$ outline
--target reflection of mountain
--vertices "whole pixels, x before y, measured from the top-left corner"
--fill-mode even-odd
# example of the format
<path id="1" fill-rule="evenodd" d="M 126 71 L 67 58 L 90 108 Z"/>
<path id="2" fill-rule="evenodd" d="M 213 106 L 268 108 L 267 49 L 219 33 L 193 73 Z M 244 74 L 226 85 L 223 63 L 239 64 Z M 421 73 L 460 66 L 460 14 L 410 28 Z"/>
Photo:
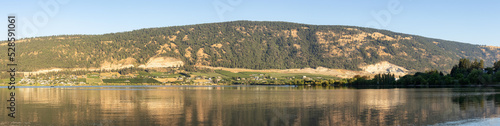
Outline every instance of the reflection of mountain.
<path id="1" fill-rule="evenodd" d="M 458 96 L 462 92 L 454 92 L 449 89 L 391 89 L 373 90 L 369 89 L 355 90 L 335 90 L 281 89 L 262 87 L 253 88 L 247 87 L 213 87 L 191 88 L 187 87 L 180 90 L 176 87 L 149 87 L 150 90 L 122 90 L 126 88 L 108 88 L 104 90 L 97 88 L 29 88 L 19 89 L 19 112 L 23 121 L 44 125 L 50 124 L 63 125 L 81 124 L 85 122 L 93 122 L 88 125 L 102 124 L 107 125 L 224 125 L 362 125 L 403 125 L 407 124 L 424 125 L 476 117 L 489 117 L 498 115 L 497 105 L 500 95 L 484 95 Z M 5 94 L 7 90 L 3 88 L 0 92 Z M 0 97 L 0 100 L 5 100 L 5 97 Z M 1 112 L 7 112 L 2 108 Z M 0 119 L 5 120 L 5 116 Z"/>

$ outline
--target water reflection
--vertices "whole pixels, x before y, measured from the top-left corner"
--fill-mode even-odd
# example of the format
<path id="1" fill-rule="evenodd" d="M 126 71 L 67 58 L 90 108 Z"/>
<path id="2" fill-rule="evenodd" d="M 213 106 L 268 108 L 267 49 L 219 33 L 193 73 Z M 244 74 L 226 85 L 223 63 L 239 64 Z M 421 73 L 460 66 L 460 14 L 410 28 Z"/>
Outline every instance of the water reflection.
<path id="1" fill-rule="evenodd" d="M 475 118 L 485 118 L 496 117 L 499 113 L 498 109 L 500 100 L 500 96 L 495 89 L 452 89 L 448 88 L 426 89 L 363 89 L 327 88 L 282 87 L 252 86 L 192 87 L 193 86 L 180 87 L 170 86 L 172 87 L 92 87 L 40 88 L 19 88 L 17 94 L 17 107 L 18 118 L 11 119 L 5 115 L 0 117 L 0 125 L 14 124 L 49 125 L 184 125 L 320 125 L 426 125 Z M 6 101 L 9 90 L 2 88 L 0 100 Z M 1 113 L 8 113 L 7 109 L 1 109 Z M 1 105 L 6 108 L 7 103 Z"/>

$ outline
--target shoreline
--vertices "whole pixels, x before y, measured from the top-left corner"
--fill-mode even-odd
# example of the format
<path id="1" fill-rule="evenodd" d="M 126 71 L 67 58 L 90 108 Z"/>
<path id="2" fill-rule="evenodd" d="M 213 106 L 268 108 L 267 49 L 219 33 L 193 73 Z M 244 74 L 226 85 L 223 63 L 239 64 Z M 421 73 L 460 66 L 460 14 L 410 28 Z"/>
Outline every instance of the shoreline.
<path id="1" fill-rule="evenodd" d="M 396 85 L 365 85 L 361 86 L 345 85 L 326 85 L 328 86 L 322 85 L 297 85 L 275 84 L 251 84 L 247 85 L 243 84 L 110 84 L 88 85 L 58 85 L 60 84 L 52 85 L 21 85 L 15 85 L 19 88 L 32 87 L 229 87 L 252 86 L 267 86 L 290 87 L 346 87 L 360 89 L 380 89 L 403 88 L 481 88 L 496 87 L 500 87 L 500 84 L 490 85 L 408 85 L 404 86 Z M 0 84 L 0 88 L 7 88 L 8 84 Z"/>

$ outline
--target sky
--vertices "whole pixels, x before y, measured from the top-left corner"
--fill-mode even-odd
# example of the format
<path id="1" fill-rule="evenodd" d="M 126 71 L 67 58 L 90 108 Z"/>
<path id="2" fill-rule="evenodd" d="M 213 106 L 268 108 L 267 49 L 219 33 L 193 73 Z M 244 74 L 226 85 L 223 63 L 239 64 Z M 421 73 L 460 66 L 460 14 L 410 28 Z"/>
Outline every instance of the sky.
<path id="1" fill-rule="evenodd" d="M 480 0 L 476 1 L 470 0 L 175 0 L 138 0 L 134 1 L 124 0 L 6 0 L 0 2 L 1 7 L 0 16 L 5 20 L 0 20 L 0 24 L 8 24 L 7 15 L 16 15 L 18 37 L 28 37 L 75 34 L 101 34 L 128 31 L 145 28 L 174 26 L 207 23 L 241 20 L 262 21 L 282 21 L 318 25 L 343 25 L 367 27 L 382 29 L 409 34 L 480 45 L 500 46 L 500 0 Z M 0 29 L 0 40 L 7 40 L 7 27 Z"/>

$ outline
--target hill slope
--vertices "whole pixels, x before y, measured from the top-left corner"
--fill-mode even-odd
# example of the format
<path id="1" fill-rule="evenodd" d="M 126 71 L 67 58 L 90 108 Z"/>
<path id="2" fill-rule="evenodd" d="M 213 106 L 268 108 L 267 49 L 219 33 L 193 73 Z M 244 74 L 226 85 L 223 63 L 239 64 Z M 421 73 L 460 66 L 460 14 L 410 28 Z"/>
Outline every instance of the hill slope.
<path id="1" fill-rule="evenodd" d="M 42 37 L 19 40 L 16 45 L 18 53 L 19 69 L 23 71 L 31 71 L 54 68 L 91 68 L 95 69 L 108 68 L 123 68 L 133 66 L 160 66 L 199 65 L 219 67 L 258 69 L 285 69 L 289 68 L 322 67 L 337 69 L 361 70 L 361 67 L 385 61 L 405 68 L 411 71 L 422 71 L 431 69 L 448 70 L 461 58 L 476 58 L 485 60 L 487 66 L 500 59 L 500 48 L 481 46 L 429 38 L 374 29 L 348 26 L 324 26 L 279 22 L 264 22 L 237 21 L 231 22 L 157 28 L 150 28 L 118 33 L 99 35 L 71 35 Z M 1 63 L 6 65 L 7 61 L 5 55 L 2 55 Z M 0 45 L 0 50 L 7 50 L 6 43 Z M 7 69 L 3 65 L 1 69 Z"/>

